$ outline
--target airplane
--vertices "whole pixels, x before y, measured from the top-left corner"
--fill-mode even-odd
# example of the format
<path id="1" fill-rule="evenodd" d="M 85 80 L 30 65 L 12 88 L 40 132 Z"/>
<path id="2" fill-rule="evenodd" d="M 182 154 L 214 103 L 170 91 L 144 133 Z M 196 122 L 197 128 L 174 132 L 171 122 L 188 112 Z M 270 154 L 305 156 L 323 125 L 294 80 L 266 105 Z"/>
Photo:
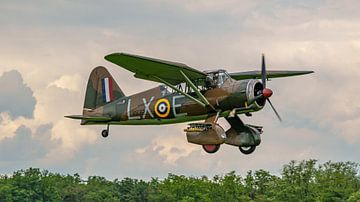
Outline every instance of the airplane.
<path id="1" fill-rule="evenodd" d="M 256 148 L 260 144 L 263 127 L 243 123 L 238 114 L 244 114 L 251 117 L 253 112 L 261 111 L 268 102 L 277 117 L 281 122 L 281 118 L 269 98 L 273 95 L 273 91 L 267 87 L 267 79 L 303 75 L 313 73 L 315 71 L 266 71 L 264 53 L 262 56 L 261 71 L 250 71 L 230 73 L 222 69 L 210 71 L 200 71 L 185 64 L 125 53 L 115 53 L 104 56 L 106 60 L 134 73 L 134 77 L 137 78 L 161 83 L 161 85 L 133 95 L 126 96 L 105 67 L 100 66 L 93 69 L 90 75 L 87 85 L 82 115 L 70 115 L 64 117 L 81 120 L 81 125 L 104 125 L 108 126 L 100 133 L 104 137 L 109 136 L 109 125 L 150 125 L 173 124 L 187 122 L 191 122 L 185 130 L 188 143 L 201 145 L 206 153 L 216 153 L 222 144 L 226 144 L 238 147 L 241 153 L 248 155 L 254 152 Z M 231 127 L 226 132 L 217 122 L 220 117 L 224 117 Z M 203 120 L 203 122 L 193 122 Z"/>

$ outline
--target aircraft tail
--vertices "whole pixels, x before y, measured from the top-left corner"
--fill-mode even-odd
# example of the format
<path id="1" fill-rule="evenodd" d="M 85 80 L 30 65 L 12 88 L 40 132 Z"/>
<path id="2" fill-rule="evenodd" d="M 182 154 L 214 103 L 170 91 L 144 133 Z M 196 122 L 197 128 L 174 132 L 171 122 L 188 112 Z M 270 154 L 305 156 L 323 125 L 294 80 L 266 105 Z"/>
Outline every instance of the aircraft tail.
<path id="1" fill-rule="evenodd" d="M 113 101 L 117 99 L 125 96 L 121 89 L 120 89 L 118 85 L 110 74 L 105 67 L 100 66 L 93 69 L 88 80 L 84 104 L 84 110 L 92 110 L 102 106 Z"/>

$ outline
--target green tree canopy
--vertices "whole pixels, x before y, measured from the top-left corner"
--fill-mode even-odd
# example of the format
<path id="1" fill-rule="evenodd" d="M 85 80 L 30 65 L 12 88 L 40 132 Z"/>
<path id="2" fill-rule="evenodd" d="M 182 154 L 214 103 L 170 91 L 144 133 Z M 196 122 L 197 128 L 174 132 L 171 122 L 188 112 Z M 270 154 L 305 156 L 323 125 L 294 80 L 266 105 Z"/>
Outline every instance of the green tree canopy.
<path id="1" fill-rule="evenodd" d="M 99 176 L 91 176 L 84 180 L 77 174 L 71 175 L 64 175 L 34 168 L 16 171 L 11 175 L 0 175 L 0 201 L 184 201 L 291 201 L 360 201 L 360 189 L 359 164 L 352 162 L 328 162 L 320 164 L 315 160 L 298 161 L 292 161 L 283 166 L 279 175 L 274 175 L 264 170 L 248 171 L 244 177 L 232 172 L 222 175 L 217 175 L 211 178 L 204 176 L 198 177 L 170 174 L 164 179 L 153 178 L 148 181 L 130 178 L 118 179 L 111 181 Z"/>

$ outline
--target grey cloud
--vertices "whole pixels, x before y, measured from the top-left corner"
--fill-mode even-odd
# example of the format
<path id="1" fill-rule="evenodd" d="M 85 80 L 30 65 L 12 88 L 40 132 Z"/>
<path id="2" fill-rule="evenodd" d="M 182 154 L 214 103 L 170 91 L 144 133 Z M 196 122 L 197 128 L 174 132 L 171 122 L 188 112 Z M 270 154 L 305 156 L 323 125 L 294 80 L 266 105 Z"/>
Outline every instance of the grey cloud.
<path id="1" fill-rule="evenodd" d="M 36 100 L 33 95 L 33 91 L 25 84 L 20 73 L 16 70 L 11 70 L 13 71 L 5 72 L 0 78 L 0 87 L 1 85 L 0 92 L 0 112 L 8 112 L 14 117 L 23 116 L 29 118 L 33 117 L 33 112 L 36 104 Z"/>
<path id="2" fill-rule="evenodd" d="M 86 27 L 109 28 L 120 31 L 125 30 L 132 33 L 146 34 L 158 38 L 166 37 L 170 38 L 174 36 L 174 31 L 178 34 L 195 34 L 200 32 L 204 34 L 210 31 L 218 33 L 233 28 L 227 23 L 223 23 L 231 19 L 226 14 L 220 13 L 209 13 L 205 16 L 201 15 L 196 12 L 186 12 L 182 7 L 172 3 L 157 1 L 135 1 L 127 0 L 117 1 L 113 0 L 103 4 L 99 4 L 98 1 L 66 1 L 44 2 L 41 4 L 31 1 L 24 2 L 22 1 L 17 1 L 5 3 L 0 9 L 5 18 L 0 19 L 1 24 L 11 26 L 15 23 L 27 27 L 47 27 L 51 28 L 56 27 Z"/>
<path id="3" fill-rule="evenodd" d="M 13 171 L 14 169 L 18 169 L 23 168 L 27 166 L 37 166 L 41 165 L 37 162 L 42 158 L 45 157 L 48 152 L 52 149 L 60 145 L 60 142 L 56 140 L 51 140 L 51 134 L 52 124 L 45 124 L 40 126 L 33 135 L 30 129 L 25 126 L 21 126 L 17 129 L 14 137 L 9 137 L 5 138 L 0 141 L 0 172 L 5 173 Z"/>
<path id="4" fill-rule="evenodd" d="M 73 158 L 60 164 L 46 165 L 47 168 L 58 172 L 69 173 L 80 173 L 85 176 L 90 175 L 101 175 L 110 178 L 119 178 L 128 176 L 132 177 L 136 177 L 140 176 L 145 178 L 150 173 L 156 172 L 159 176 L 162 171 L 167 172 L 162 169 L 156 170 L 161 163 L 163 159 L 155 155 L 148 154 L 144 157 L 135 152 L 136 149 L 146 147 L 151 141 L 160 132 L 162 127 L 140 126 L 135 127 L 133 126 L 111 126 L 109 138 L 101 138 L 100 132 L 104 127 L 96 127 L 99 137 L 94 144 L 88 145 L 84 145 L 80 150 L 76 152 Z M 141 130 L 137 129 L 140 127 Z"/>

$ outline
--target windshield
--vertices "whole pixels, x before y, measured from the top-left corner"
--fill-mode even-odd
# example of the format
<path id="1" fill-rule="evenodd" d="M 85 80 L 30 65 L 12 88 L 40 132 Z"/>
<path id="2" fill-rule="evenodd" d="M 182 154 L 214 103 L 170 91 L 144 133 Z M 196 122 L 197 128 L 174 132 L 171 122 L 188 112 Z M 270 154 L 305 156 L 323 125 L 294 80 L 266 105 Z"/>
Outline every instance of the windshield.
<path id="1" fill-rule="evenodd" d="M 209 87 L 214 88 L 222 86 L 222 85 L 229 77 L 229 76 L 226 71 L 220 70 L 221 71 L 213 72 L 209 73 L 206 78 L 206 86 Z"/>

